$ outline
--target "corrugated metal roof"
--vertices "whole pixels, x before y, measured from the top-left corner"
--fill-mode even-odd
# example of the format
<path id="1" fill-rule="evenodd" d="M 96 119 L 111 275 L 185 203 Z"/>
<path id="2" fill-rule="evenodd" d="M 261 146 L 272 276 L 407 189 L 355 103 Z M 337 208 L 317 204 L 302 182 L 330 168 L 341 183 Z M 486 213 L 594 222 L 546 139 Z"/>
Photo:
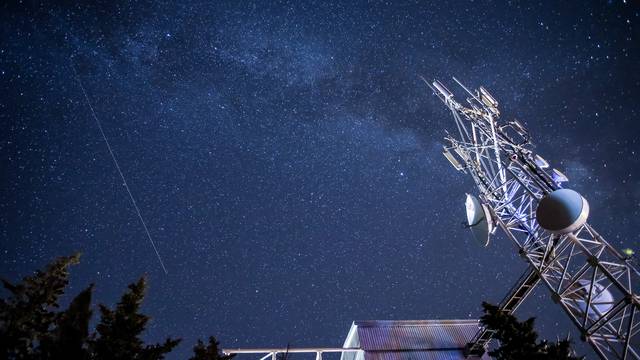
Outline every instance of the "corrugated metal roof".
<path id="1" fill-rule="evenodd" d="M 356 322 L 361 348 L 366 351 L 371 350 L 417 350 L 440 349 L 461 349 L 474 337 L 478 330 L 478 322 L 465 320 L 457 321 L 439 321 L 427 320 L 425 321 L 374 321 Z"/>
<path id="2" fill-rule="evenodd" d="M 355 321 L 345 344 L 349 343 L 350 347 L 358 347 L 364 350 L 364 360 L 454 360 L 464 359 L 463 349 L 473 338 L 479 329 L 478 320 L 406 320 L 402 321 L 376 320 L 374 321 Z M 343 357 L 343 360 L 356 360 L 355 356 Z M 490 359 L 486 354 L 481 359 Z"/>
<path id="3" fill-rule="evenodd" d="M 462 350 L 442 350 L 438 351 L 416 351 L 394 352 L 385 351 L 383 352 L 365 352 L 364 360 L 464 360 L 473 360 L 470 358 L 465 358 Z"/>

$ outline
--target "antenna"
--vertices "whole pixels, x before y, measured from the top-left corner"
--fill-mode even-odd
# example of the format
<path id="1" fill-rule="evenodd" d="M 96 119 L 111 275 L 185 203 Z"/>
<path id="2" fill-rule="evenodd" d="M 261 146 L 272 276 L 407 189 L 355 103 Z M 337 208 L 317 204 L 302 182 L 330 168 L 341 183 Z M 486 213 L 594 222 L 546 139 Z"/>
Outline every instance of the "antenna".
<path id="1" fill-rule="evenodd" d="M 508 125 L 514 126 L 519 133 L 529 134 L 520 121 L 501 122 L 498 102 L 485 87 L 479 87 L 474 93 L 454 78 L 471 98 L 467 98 L 470 108 L 458 102 L 444 84 L 437 80 L 427 84 L 451 111 L 460 137 L 447 134 L 444 154 L 455 169 L 470 174 L 477 188 L 478 196 L 467 195 L 467 224 L 476 239 L 487 245 L 493 226 L 502 230 L 528 264 L 528 269 L 507 294 L 499 308 L 511 314 L 540 282 L 551 292 L 552 298 L 563 310 L 580 332 L 582 339 L 588 342 L 601 359 L 640 359 L 640 298 L 637 293 L 640 288 L 640 276 L 630 259 L 611 246 L 587 221 L 589 214 L 589 203 L 576 191 L 561 188 L 569 180 L 561 171 L 554 168 L 547 172 L 549 165 L 545 159 L 534 153 L 530 141 L 515 143 L 506 132 Z M 466 349 L 466 356 L 481 356 L 494 333 L 487 329 L 481 329 Z"/>

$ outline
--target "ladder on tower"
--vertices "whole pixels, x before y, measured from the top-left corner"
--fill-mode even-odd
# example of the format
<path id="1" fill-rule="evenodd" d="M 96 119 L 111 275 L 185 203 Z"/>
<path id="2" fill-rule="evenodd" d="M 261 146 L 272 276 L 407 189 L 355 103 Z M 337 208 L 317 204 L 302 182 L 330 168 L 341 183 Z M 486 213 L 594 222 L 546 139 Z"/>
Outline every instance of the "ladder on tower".
<path id="1" fill-rule="evenodd" d="M 499 306 L 500 310 L 508 314 L 512 314 L 530 293 L 540 280 L 539 276 L 533 269 L 528 268 L 519 279 L 514 287 L 510 290 L 505 298 L 500 302 Z M 488 344 L 496 332 L 486 328 L 481 328 L 472 341 L 467 346 L 465 350 L 465 356 L 475 356 L 479 357 L 483 355 Z"/>

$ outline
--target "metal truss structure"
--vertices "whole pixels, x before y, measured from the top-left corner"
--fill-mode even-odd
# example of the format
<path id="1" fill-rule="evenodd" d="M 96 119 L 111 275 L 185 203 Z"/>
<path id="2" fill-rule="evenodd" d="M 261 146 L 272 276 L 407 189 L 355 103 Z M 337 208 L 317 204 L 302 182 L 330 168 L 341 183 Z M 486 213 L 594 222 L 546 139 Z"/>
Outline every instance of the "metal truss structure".
<path id="1" fill-rule="evenodd" d="M 425 82 L 452 112 L 458 135 L 447 134 L 444 155 L 457 170 L 470 174 L 477 186 L 480 200 L 487 209 L 494 224 L 501 228 L 509 239 L 515 244 L 519 253 L 529 263 L 529 268 L 499 306 L 505 311 L 512 313 L 540 281 L 550 290 L 553 301 L 560 305 L 580 332 L 602 359 L 640 359 L 640 275 L 630 258 L 614 248 L 586 222 L 574 231 L 566 234 L 554 234 L 540 227 L 536 219 L 537 204 L 547 194 L 561 188 L 568 179 L 558 170 L 550 168 L 546 160 L 533 152 L 527 129 L 517 120 L 501 121 L 497 101 L 482 87 L 472 92 L 455 78 L 453 79 L 468 95 L 465 105 L 455 99 L 453 93 L 437 80 L 429 83 L 423 78 Z M 467 349 L 467 355 L 482 355 L 493 333 L 482 329 Z"/>

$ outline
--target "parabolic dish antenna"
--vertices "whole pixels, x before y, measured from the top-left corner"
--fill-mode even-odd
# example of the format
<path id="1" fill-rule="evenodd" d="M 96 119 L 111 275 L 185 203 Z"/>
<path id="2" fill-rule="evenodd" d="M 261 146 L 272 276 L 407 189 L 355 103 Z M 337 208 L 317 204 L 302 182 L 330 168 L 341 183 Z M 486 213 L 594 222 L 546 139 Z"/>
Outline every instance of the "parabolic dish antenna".
<path id="1" fill-rule="evenodd" d="M 478 243 L 485 247 L 489 245 L 490 235 L 494 229 L 494 225 L 488 208 L 483 204 L 474 196 L 470 194 L 467 194 L 465 205 L 466 207 L 467 221 L 466 225 L 471 231 L 474 237 Z"/>
<path id="2" fill-rule="evenodd" d="M 612 308 L 615 303 L 613 296 L 609 290 L 599 283 L 595 282 L 591 291 L 591 300 L 588 314 L 589 318 L 596 319 L 607 313 Z M 583 313 L 587 311 L 586 303 L 584 299 L 587 298 L 591 284 L 589 281 L 582 279 L 573 284 L 568 297 L 573 298 L 577 305 Z"/>

